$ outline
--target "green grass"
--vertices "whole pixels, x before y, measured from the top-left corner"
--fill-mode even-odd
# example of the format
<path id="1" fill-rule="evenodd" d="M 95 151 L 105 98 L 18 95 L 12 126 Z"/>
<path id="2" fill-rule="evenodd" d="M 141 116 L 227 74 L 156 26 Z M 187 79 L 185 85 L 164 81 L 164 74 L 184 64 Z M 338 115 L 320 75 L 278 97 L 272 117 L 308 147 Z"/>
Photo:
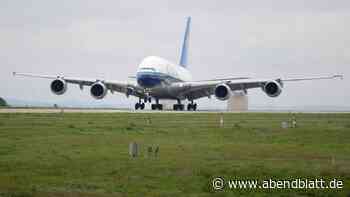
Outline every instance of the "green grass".
<path id="1" fill-rule="evenodd" d="M 57 114 L 0 114 L 0 196 L 272 196 L 346 196 L 350 194 L 350 114 L 297 114 L 298 128 L 281 129 L 281 122 L 290 119 L 290 114 L 254 113 L 224 114 L 224 127 L 219 127 L 220 114 L 188 113 L 184 114 L 174 113 L 115 113 L 101 114 L 59 113 Z M 296 178 L 323 178 L 329 180 L 335 178 L 344 181 L 344 188 L 336 190 L 277 189 L 273 190 L 226 190 L 220 192 L 214 191 L 211 187 L 211 179 L 218 176 L 227 179 L 256 179 L 260 180 L 271 179 L 292 180 Z M 128 146 L 130 142 L 137 142 L 140 146 L 140 157 L 130 158 L 128 154 Z M 147 154 L 148 146 L 159 147 L 158 158 Z"/>

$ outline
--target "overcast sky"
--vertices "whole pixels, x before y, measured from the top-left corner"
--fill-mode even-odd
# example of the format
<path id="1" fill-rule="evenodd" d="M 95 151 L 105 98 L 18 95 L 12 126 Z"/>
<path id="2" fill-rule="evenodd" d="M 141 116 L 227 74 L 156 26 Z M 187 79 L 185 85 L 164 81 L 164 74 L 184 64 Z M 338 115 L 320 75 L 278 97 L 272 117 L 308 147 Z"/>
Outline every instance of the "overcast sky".
<path id="1" fill-rule="evenodd" d="M 344 74 L 344 80 L 287 83 L 280 97 L 270 99 L 259 89 L 249 91 L 249 101 L 251 105 L 284 106 L 326 105 L 349 106 L 350 94 L 350 0 L 264 0 L 196 1 L 181 0 L 171 1 L 160 0 L 156 1 L 125 1 L 67 0 L 55 1 L 39 0 L 35 1 L 3 0 L 0 3 L 0 61 L 1 71 L 0 96 L 28 100 L 40 100 L 56 102 L 71 100 L 82 102 L 92 102 L 88 89 L 81 92 L 77 86 L 71 85 L 64 96 L 54 96 L 49 89 L 50 81 L 41 79 L 15 78 L 11 75 L 12 71 L 72 76 L 104 79 L 127 80 L 127 76 L 134 75 L 138 65 L 145 56 L 154 55 L 163 57 L 177 63 L 179 59 L 180 48 L 187 16 L 192 16 L 192 24 L 190 46 L 190 69 L 195 79 L 210 79 L 220 77 L 289 77 L 312 76 L 335 74 Z M 114 94 L 101 101 L 92 101 L 100 103 L 132 103 L 136 100 L 126 100 L 125 95 Z M 209 103 L 207 99 L 202 99 L 201 103 L 205 105 Z M 212 105 L 223 104 L 213 99 Z"/>

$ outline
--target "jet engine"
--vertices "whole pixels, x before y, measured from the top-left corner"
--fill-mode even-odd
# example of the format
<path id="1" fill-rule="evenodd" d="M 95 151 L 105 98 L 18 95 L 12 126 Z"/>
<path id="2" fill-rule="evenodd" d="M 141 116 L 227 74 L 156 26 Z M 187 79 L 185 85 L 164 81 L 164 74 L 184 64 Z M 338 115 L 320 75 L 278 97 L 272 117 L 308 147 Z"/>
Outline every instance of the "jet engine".
<path id="1" fill-rule="evenodd" d="M 54 80 L 51 83 L 50 88 L 53 93 L 57 95 L 61 95 L 65 93 L 67 89 L 67 84 L 65 80 L 60 78 L 58 78 Z"/>
<path id="2" fill-rule="evenodd" d="M 224 101 L 230 98 L 232 93 L 230 87 L 228 85 L 224 84 L 220 84 L 215 87 L 214 93 L 217 99 Z"/>
<path id="3" fill-rule="evenodd" d="M 282 91 L 282 84 L 276 81 L 270 81 L 264 84 L 266 85 L 263 86 L 263 90 L 268 96 L 272 97 L 276 97 L 280 95 Z"/>
<path id="4" fill-rule="evenodd" d="M 135 90 L 133 90 L 135 89 L 131 87 L 127 87 L 126 90 L 126 96 L 128 97 L 133 94 Z"/>
<path id="5" fill-rule="evenodd" d="M 106 96 L 107 92 L 107 88 L 104 83 L 100 82 L 95 82 L 91 87 L 90 92 L 92 97 L 96 99 L 102 99 Z"/>

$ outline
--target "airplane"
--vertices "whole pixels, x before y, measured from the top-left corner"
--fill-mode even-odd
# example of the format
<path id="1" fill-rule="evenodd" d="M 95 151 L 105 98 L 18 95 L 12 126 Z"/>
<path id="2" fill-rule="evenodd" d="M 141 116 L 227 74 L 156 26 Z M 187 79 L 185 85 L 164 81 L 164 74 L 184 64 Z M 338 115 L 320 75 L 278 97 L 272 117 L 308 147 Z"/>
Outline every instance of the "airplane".
<path id="1" fill-rule="evenodd" d="M 219 100 L 225 101 L 229 99 L 234 91 L 244 91 L 246 94 L 248 89 L 255 88 L 261 88 L 269 97 L 276 97 L 281 94 L 284 82 L 342 78 L 342 75 L 336 75 L 320 77 L 296 78 L 283 79 L 281 78 L 268 78 L 260 79 L 244 77 L 234 78 L 213 79 L 197 81 L 192 80 L 192 76 L 188 68 L 188 58 L 191 17 L 187 17 L 185 32 L 181 51 L 180 60 L 178 65 L 160 57 L 154 56 L 150 56 L 143 59 L 139 65 L 133 81 L 122 82 L 118 81 L 102 79 L 87 79 L 62 76 L 38 75 L 34 74 L 13 72 L 13 75 L 28 77 L 43 78 L 52 80 L 50 87 L 51 91 L 57 95 L 63 95 L 67 90 L 67 84 L 77 84 L 82 91 L 84 86 L 90 86 L 90 93 L 93 98 L 98 99 L 104 99 L 109 90 L 111 93 L 118 92 L 124 94 L 128 97 L 133 96 L 140 98 L 135 105 L 135 110 L 143 110 L 145 107 L 145 103 L 155 101 L 151 106 L 151 110 L 163 110 L 163 105 L 158 101 L 163 99 L 172 100 L 178 101 L 173 106 L 173 110 L 183 111 L 185 108 L 181 101 L 188 100 L 187 111 L 197 111 L 197 105 L 194 101 L 200 98 L 206 97 L 210 98 L 213 94 Z"/>

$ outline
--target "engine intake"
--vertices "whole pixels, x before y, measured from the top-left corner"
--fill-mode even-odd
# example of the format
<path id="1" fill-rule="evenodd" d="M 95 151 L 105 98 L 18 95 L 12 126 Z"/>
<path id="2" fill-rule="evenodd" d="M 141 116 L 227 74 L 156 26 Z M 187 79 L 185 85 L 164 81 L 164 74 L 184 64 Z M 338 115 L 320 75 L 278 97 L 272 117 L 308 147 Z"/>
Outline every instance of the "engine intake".
<path id="1" fill-rule="evenodd" d="M 266 94 L 271 97 L 276 97 L 280 95 L 282 91 L 282 85 L 279 83 L 275 81 L 269 81 L 271 82 L 267 82 L 264 86 L 263 89 Z"/>
<path id="2" fill-rule="evenodd" d="M 100 82 L 98 82 L 94 83 L 91 87 L 90 92 L 93 98 L 94 97 L 96 99 L 102 99 L 106 96 L 107 92 L 107 89 L 104 83 Z"/>
<path id="3" fill-rule="evenodd" d="M 228 85 L 224 84 L 220 84 L 215 87 L 214 93 L 217 99 L 224 101 L 230 98 L 232 93 L 230 87 Z"/>
<path id="4" fill-rule="evenodd" d="M 61 95 L 65 93 L 67 89 L 67 85 L 66 81 L 60 78 L 56 79 L 51 82 L 50 88 L 53 93 L 57 95 Z"/>

